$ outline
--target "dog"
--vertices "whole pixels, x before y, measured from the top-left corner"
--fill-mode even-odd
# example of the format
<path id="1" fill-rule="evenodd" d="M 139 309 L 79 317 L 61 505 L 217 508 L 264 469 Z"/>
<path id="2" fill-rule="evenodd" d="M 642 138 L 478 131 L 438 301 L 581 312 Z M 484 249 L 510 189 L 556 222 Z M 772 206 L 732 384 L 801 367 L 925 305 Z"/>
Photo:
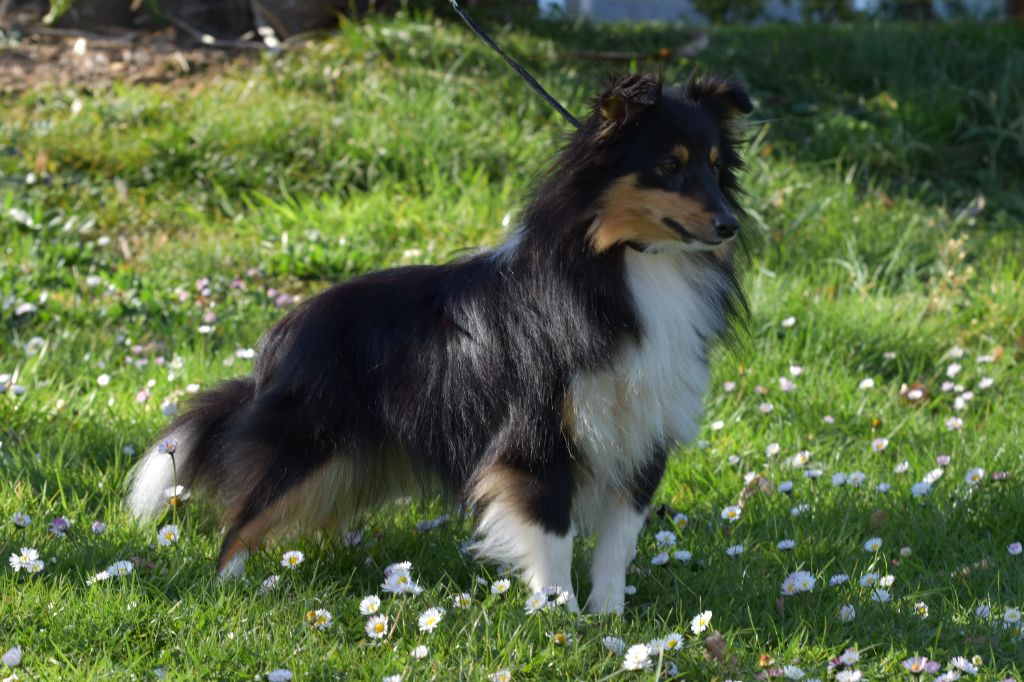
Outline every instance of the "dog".
<path id="1" fill-rule="evenodd" d="M 601 613 L 623 610 L 626 572 L 636 553 L 637 539 L 672 448 L 697 436 L 709 374 L 709 350 L 748 314 L 732 254 L 741 223 L 739 123 L 752 109 L 751 99 L 735 81 L 697 74 L 680 86 L 664 87 L 659 76 L 632 74 L 613 77 L 532 193 L 519 225 L 501 246 L 443 265 L 403 267 L 369 273 L 328 289 L 295 308 L 263 335 L 251 376 L 229 380 L 197 396 L 191 406 L 165 429 L 132 474 L 127 504 L 137 518 L 151 519 L 167 507 L 165 488 L 179 484 L 207 489 L 223 504 L 226 531 L 216 568 L 222 577 L 239 576 L 249 553 L 270 540 L 310 531 L 343 532 L 361 513 L 400 495 L 441 493 L 477 508 L 475 554 L 516 568 L 534 592 L 556 586 L 571 593 L 570 607 L 579 610 L 570 573 L 576 530 L 597 533 L 588 610 Z"/>

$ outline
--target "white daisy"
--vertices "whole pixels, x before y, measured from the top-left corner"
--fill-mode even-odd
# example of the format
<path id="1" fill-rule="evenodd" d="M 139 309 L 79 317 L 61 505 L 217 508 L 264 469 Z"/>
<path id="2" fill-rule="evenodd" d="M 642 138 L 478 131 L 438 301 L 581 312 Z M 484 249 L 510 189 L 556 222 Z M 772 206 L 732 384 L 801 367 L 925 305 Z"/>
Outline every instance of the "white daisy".
<path id="1" fill-rule="evenodd" d="M 700 613 L 691 620 L 690 628 L 692 633 L 695 635 L 699 635 L 708 629 L 712 616 L 712 611 L 708 610 Z"/>
<path id="2" fill-rule="evenodd" d="M 381 639 L 386 636 L 388 628 L 388 617 L 384 615 L 374 615 L 368 619 L 365 626 L 365 630 L 368 636 L 372 639 Z"/>
<path id="3" fill-rule="evenodd" d="M 924 602 L 917 602 L 914 606 L 914 611 L 917 616 L 923 619 L 927 618 L 929 614 L 929 610 L 928 605 Z"/>
<path id="4" fill-rule="evenodd" d="M 950 664 L 957 669 L 970 675 L 977 675 L 979 668 L 963 656 L 958 656 L 950 659 Z"/>
<path id="5" fill-rule="evenodd" d="M 879 437 L 872 440 L 872 447 L 873 451 L 877 452 L 881 452 L 887 448 L 889 444 L 889 440 L 883 437 Z"/>
<path id="6" fill-rule="evenodd" d="M 622 655 L 625 650 L 625 642 L 620 638 L 613 636 L 606 636 L 602 638 L 602 645 L 610 652 L 615 655 Z"/>
<path id="7" fill-rule="evenodd" d="M 879 588 L 872 591 L 871 598 L 874 601 L 881 603 L 886 603 L 891 601 L 891 595 L 888 590 Z"/>
<path id="8" fill-rule="evenodd" d="M 375 614 L 379 611 L 381 604 L 380 598 L 376 595 L 371 595 L 363 598 L 360 602 L 359 607 L 359 611 L 361 615 L 368 616 Z"/>
<path id="9" fill-rule="evenodd" d="M 782 669 L 782 674 L 786 679 L 795 680 L 799 680 L 803 678 L 805 674 L 802 669 L 794 665 L 785 665 Z"/>
<path id="10" fill-rule="evenodd" d="M 829 582 L 830 586 L 835 586 L 840 585 L 845 583 L 849 581 L 849 576 L 844 573 L 839 573 L 841 574 L 836 574 L 830 577 Z"/>
<path id="11" fill-rule="evenodd" d="M 851 604 L 845 604 L 840 607 L 839 612 L 839 619 L 843 622 L 852 622 L 856 617 L 856 608 Z"/>
<path id="12" fill-rule="evenodd" d="M 790 539 L 783 539 L 777 543 L 777 549 L 784 551 L 793 549 L 796 544 L 794 540 Z"/>
<path id="13" fill-rule="evenodd" d="M 37 572 L 30 569 L 38 559 L 38 552 L 35 548 L 27 547 L 22 547 L 20 553 L 12 553 L 9 558 L 9 563 L 12 569 L 16 572 L 23 570 L 27 572 Z"/>
<path id="14" fill-rule="evenodd" d="M 681 549 L 673 552 L 673 557 L 678 560 L 685 563 L 691 560 L 693 555 L 689 550 Z"/>
<path id="15" fill-rule="evenodd" d="M 736 544 L 730 546 L 726 548 L 726 554 L 731 557 L 737 556 L 743 553 L 745 547 L 741 544 Z"/>
<path id="16" fill-rule="evenodd" d="M 418 645 L 411 650 L 410 655 L 413 658 L 417 660 L 421 660 L 425 658 L 429 655 L 429 648 L 425 645 Z"/>
<path id="17" fill-rule="evenodd" d="M 664 530 L 655 534 L 655 540 L 659 546 L 666 546 L 670 547 L 675 545 L 677 541 L 676 535 L 670 531 Z"/>
<path id="18" fill-rule="evenodd" d="M 465 609 L 470 607 L 472 603 L 472 596 L 468 593 L 460 593 L 452 597 L 454 608 Z"/>
<path id="19" fill-rule="evenodd" d="M 985 469 L 978 467 L 969 470 L 966 474 L 964 480 L 968 485 L 975 486 L 983 480 L 985 476 Z"/>
<path id="20" fill-rule="evenodd" d="M 28 514 L 21 512 L 15 512 L 12 516 L 12 521 L 15 526 L 19 528 L 23 528 L 28 526 L 31 522 L 31 518 Z"/>
<path id="21" fill-rule="evenodd" d="M 321 608 L 321 609 L 312 610 L 307 613 L 307 620 L 316 630 L 325 630 L 331 627 L 333 623 L 333 617 L 330 611 Z"/>
<path id="22" fill-rule="evenodd" d="M 511 588 L 511 582 L 508 578 L 503 578 L 493 582 L 491 586 L 491 593 L 498 595 L 504 594 Z"/>
<path id="23" fill-rule="evenodd" d="M 511 682 L 513 678 L 510 671 L 505 669 L 494 672 L 490 677 L 490 682 Z"/>
<path id="24" fill-rule="evenodd" d="M 535 614 L 542 610 L 548 606 L 548 600 L 547 595 L 539 592 L 531 595 L 527 599 L 523 610 L 528 614 Z"/>
<path id="25" fill-rule="evenodd" d="M 134 569 L 134 566 L 132 562 L 127 560 L 120 560 L 110 565 L 105 571 L 111 576 L 118 577 L 123 577 L 132 573 Z"/>
<path id="26" fill-rule="evenodd" d="M 444 616 L 445 610 L 439 607 L 431 607 L 422 613 L 418 619 L 418 624 L 420 632 L 433 632 Z"/>
<path id="27" fill-rule="evenodd" d="M 877 552 L 881 547 L 883 543 L 882 539 L 878 537 L 872 537 L 865 542 L 864 547 L 865 551 L 872 552 Z"/>
<path id="28" fill-rule="evenodd" d="M 159 529 L 157 538 L 158 542 L 161 546 L 167 546 L 175 544 L 179 538 L 179 531 L 177 526 L 173 524 L 168 524 Z"/>
<path id="29" fill-rule="evenodd" d="M 667 552 L 662 552 L 652 557 L 651 562 L 652 565 L 659 566 L 667 564 L 669 560 L 669 556 Z"/>
<path id="30" fill-rule="evenodd" d="M 290 682 L 293 678 L 293 673 L 289 670 L 281 668 L 273 670 L 267 673 L 266 678 L 268 682 Z"/>
<path id="31" fill-rule="evenodd" d="M 735 522 L 740 518 L 742 511 L 740 507 L 735 505 L 731 505 L 724 508 L 721 513 L 721 518 L 730 522 Z"/>
<path id="32" fill-rule="evenodd" d="M 651 652 L 647 644 L 642 643 L 631 646 L 626 653 L 623 662 L 623 668 L 627 670 L 646 670 L 651 664 L 650 658 Z"/>
<path id="33" fill-rule="evenodd" d="M 300 564 L 304 561 L 304 556 L 302 552 L 297 550 L 291 550 L 284 553 L 280 562 L 281 566 L 294 570 Z"/>
<path id="34" fill-rule="evenodd" d="M 681 648 L 683 644 L 683 639 L 681 634 L 673 632 L 662 639 L 661 643 L 664 650 L 675 650 Z"/>

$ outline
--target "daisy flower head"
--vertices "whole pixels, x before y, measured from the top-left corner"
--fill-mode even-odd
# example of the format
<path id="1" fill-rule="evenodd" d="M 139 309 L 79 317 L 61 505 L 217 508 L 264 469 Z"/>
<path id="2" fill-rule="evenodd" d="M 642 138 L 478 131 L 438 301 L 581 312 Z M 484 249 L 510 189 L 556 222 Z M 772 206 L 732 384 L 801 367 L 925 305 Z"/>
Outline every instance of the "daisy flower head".
<path id="1" fill-rule="evenodd" d="M 28 526 L 31 522 L 31 518 L 28 514 L 21 512 L 15 512 L 12 516 L 12 521 L 14 525 L 18 528 L 24 528 Z"/>
<path id="2" fill-rule="evenodd" d="M 1021 610 L 1014 608 L 1010 608 L 1005 611 L 1002 618 L 1004 627 L 1008 628 L 1021 623 L 1022 621 L 1022 614 Z"/>
<path id="3" fill-rule="evenodd" d="M 505 668 L 501 670 L 497 671 L 490 676 L 490 682 L 511 682 L 513 678 L 511 672 Z"/>
<path id="4" fill-rule="evenodd" d="M 689 519 L 687 515 L 681 512 L 675 514 L 673 518 L 673 522 L 677 527 L 681 528 L 685 528 L 689 523 Z"/>
<path id="5" fill-rule="evenodd" d="M 984 468 L 976 467 L 969 470 L 965 475 L 965 483 L 971 486 L 974 486 L 980 483 L 984 479 L 986 472 Z"/>
<path id="6" fill-rule="evenodd" d="M 683 644 L 683 639 L 681 634 L 673 632 L 661 640 L 663 650 L 675 650 L 681 648 Z"/>
<path id="7" fill-rule="evenodd" d="M 891 601 L 891 595 L 888 590 L 882 588 L 878 588 L 873 590 L 871 595 L 871 599 L 876 602 L 881 603 L 886 603 Z"/>
<path id="8" fill-rule="evenodd" d="M 429 648 L 425 645 L 418 645 L 411 650 L 410 655 L 413 658 L 417 660 L 421 660 L 425 658 L 429 655 Z"/>
<path id="9" fill-rule="evenodd" d="M 180 484 L 169 488 L 164 491 L 164 495 L 167 500 L 169 505 L 175 507 L 179 506 L 189 499 L 191 495 L 190 491 Z"/>
<path id="10" fill-rule="evenodd" d="M 878 537 L 873 537 L 864 542 L 864 550 L 870 552 L 877 552 L 881 547 L 883 543 L 882 539 Z"/>
<path id="11" fill-rule="evenodd" d="M 882 437 L 878 437 L 872 440 L 871 447 L 874 452 L 880 452 L 884 450 L 888 447 L 889 443 L 889 439 Z"/>
<path id="12" fill-rule="evenodd" d="M 669 560 L 669 556 L 667 552 L 660 552 L 660 553 L 651 558 L 651 565 L 659 566 L 667 564 Z"/>
<path id="13" fill-rule="evenodd" d="M 105 571 L 111 576 L 118 577 L 123 577 L 132 573 L 134 569 L 134 566 L 132 562 L 128 560 L 120 560 L 110 565 Z"/>
<path id="14" fill-rule="evenodd" d="M 368 619 L 365 625 L 365 630 L 368 636 L 372 639 L 381 639 L 386 636 L 388 629 L 388 616 L 378 614 L 373 616 Z"/>
<path id="15" fill-rule="evenodd" d="M 670 547 L 675 545 L 677 541 L 676 535 L 670 531 L 664 530 L 655 534 L 655 539 L 659 547 L 660 546 L 665 546 Z"/>
<path id="16" fill-rule="evenodd" d="M 784 392 L 791 392 L 796 390 L 797 386 L 795 382 L 786 377 L 780 377 L 778 381 L 780 389 Z"/>
<path id="17" fill-rule="evenodd" d="M 937 671 L 939 667 L 937 663 L 932 662 L 926 657 L 916 655 L 902 661 L 903 668 L 912 674 L 916 675 L 927 672 L 932 673 Z"/>
<path id="18" fill-rule="evenodd" d="M 573 638 L 562 631 L 555 632 L 546 633 L 548 637 L 555 646 L 566 646 L 572 643 Z"/>
<path id="19" fill-rule="evenodd" d="M 401 674 L 394 674 L 392 675 L 387 675 L 382 678 L 382 682 L 402 682 L 403 678 Z"/>
<path id="20" fill-rule="evenodd" d="M 1017 556 L 1021 555 L 1023 547 L 1021 542 L 1013 542 L 1008 545 L 1008 553 L 1012 556 Z"/>
<path id="21" fill-rule="evenodd" d="M 921 497 L 929 493 L 932 486 L 928 481 L 922 481 L 914 484 L 911 488 L 911 493 L 913 497 Z"/>
<path id="22" fill-rule="evenodd" d="M 775 442 L 771 442 L 766 446 L 765 451 L 765 455 L 768 457 L 773 457 L 781 451 L 781 447 L 779 443 Z"/>
<path id="23" fill-rule="evenodd" d="M 281 668 L 273 670 L 267 673 L 266 678 L 269 682 L 291 682 L 293 679 L 293 674 L 290 670 Z"/>
<path id="24" fill-rule="evenodd" d="M 730 546 L 726 548 L 726 554 L 731 557 L 736 557 L 744 552 L 744 548 L 743 544 L 736 544 Z"/>
<path id="25" fill-rule="evenodd" d="M 846 474 L 842 472 L 837 472 L 832 476 L 831 480 L 833 487 L 839 487 L 845 485 L 846 481 Z"/>
<path id="26" fill-rule="evenodd" d="M 106 569 L 97 573 L 90 578 L 86 580 L 86 585 L 91 587 L 94 584 L 108 580 L 112 577 Z"/>
<path id="27" fill-rule="evenodd" d="M 301 551 L 295 550 L 290 550 L 283 554 L 280 563 L 283 567 L 294 570 L 304 561 L 304 555 Z"/>
<path id="28" fill-rule="evenodd" d="M 2 661 L 7 667 L 12 668 L 17 667 L 22 663 L 23 653 L 21 646 L 13 646 L 2 654 Z M 12 678 L 16 680 L 17 676 L 12 676 Z"/>
<path id="29" fill-rule="evenodd" d="M 958 656 L 950 659 L 950 665 L 955 668 L 970 675 L 977 675 L 979 668 L 969 660 L 962 656 Z"/>
<path id="30" fill-rule="evenodd" d="M 331 627 L 333 623 L 333 617 L 330 611 L 321 608 L 307 612 L 307 620 L 314 629 L 323 631 Z"/>
<path id="31" fill-rule="evenodd" d="M 742 511 L 740 507 L 736 505 L 731 505 L 724 508 L 721 513 L 721 518 L 731 523 L 736 521 L 740 518 Z"/>
<path id="32" fill-rule="evenodd" d="M 417 620 L 420 632 L 433 632 L 443 618 L 445 613 L 444 609 L 437 607 L 431 607 L 422 613 Z"/>
<path id="33" fill-rule="evenodd" d="M 381 587 L 382 591 L 392 594 L 419 594 L 422 590 L 412 578 L 408 570 L 403 568 L 397 568 L 389 572 L 385 573 L 385 580 Z"/>
<path id="34" fill-rule="evenodd" d="M 649 668 L 651 663 L 650 658 L 651 652 L 647 644 L 642 643 L 631 646 L 626 652 L 623 663 L 624 670 L 645 670 Z"/>
<path id="35" fill-rule="evenodd" d="M 765 401 L 759 404 L 759 411 L 764 414 L 769 414 L 774 411 L 774 407 L 773 403 Z"/>
<path id="36" fill-rule="evenodd" d="M 71 525 L 70 521 L 64 517 L 58 516 L 51 521 L 49 525 L 49 532 L 56 537 L 64 537 L 66 532 L 70 529 Z"/>
<path id="37" fill-rule="evenodd" d="M 880 574 L 873 572 L 863 574 L 859 582 L 862 587 L 871 587 L 875 586 L 879 582 Z"/>
<path id="38" fill-rule="evenodd" d="M 946 419 L 944 423 L 948 430 L 953 431 L 959 430 L 963 428 L 964 423 L 962 418 L 953 416 Z"/>
<path id="39" fill-rule="evenodd" d="M 258 594 L 267 594 L 275 590 L 279 584 L 280 578 L 277 574 L 272 574 L 262 581 L 258 589 Z"/>
<path id="40" fill-rule="evenodd" d="M 502 578 L 493 582 L 490 589 L 492 594 L 501 595 L 506 593 L 511 588 L 511 581 L 506 578 Z"/>
<path id="41" fill-rule="evenodd" d="M 783 539 L 777 543 L 777 549 L 783 551 L 790 550 L 794 548 L 796 544 L 794 540 L 790 539 Z"/>
<path id="42" fill-rule="evenodd" d="M 849 576 L 844 573 L 839 573 L 841 574 L 836 574 L 830 577 L 829 582 L 830 586 L 837 586 L 845 583 L 849 581 Z"/>
<path id="43" fill-rule="evenodd" d="M 17 572 L 24 570 L 29 573 L 34 573 L 39 570 L 31 570 L 39 560 L 38 552 L 35 548 L 29 547 L 22 547 L 20 553 L 12 553 L 9 558 L 9 563 L 12 569 Z"/>
<path id="44" fill-rule="evenodd" d="M 850 647 L 845 650 L 838 658 L 839 663 L 845 666 L 851 666 L 859 662 L 860 658 L 859 652 L 856 648 Z"/>
<path id="45" fill-rule="evenodd" d="M 856 608 L 851 604 L 845 604 L 840 607 L 839 612 L 839 619 L 843 622 L 852 622 L 856 617 Z"/>
<path id="46" fill-rule="evenodd" d="M 811 468 L 804 471 L 805 478 L 810 479 L 817 479 L 821 477 L 824 473 L 821 469 L 817 468 Z"/>
<path id="47" fill-rule="evenodd" d="M 929 610 L 928 605 L 924 602 L 917 602 L 914 606 L 914 613 L 922 619 L 926 619 L 929 614 Z"/>
<path id="48" fill-rule="evenodd" d="M 375 614 L 379 611 L 381 604 L 380 598 L 376 595 L 371 595 L 363 598 L 360 602 L 359 607 L 359 611 L 361 615 L 368 616 Z"/>
<path id="49" fill-rule="evenodd" d="M 787 480 L 779 483 L 777 489 L 779 492 L 788 494 L 793 491 L 794 484 L 792 480 Z"/>
<path id="50" fill-rule="evenodd" d="M 455 608 L 464 609 L 468 609 L 472 603 L 472 596 L 468 593 L 461 593 L 452 597 L 453 604 Z"/>
<path id="51" fill-rule="evenodd" d="M 107 528 L 107 524 L 101 521 L 97 520 L 92 523 L 90 528 L 93 533 L 97 535 L 103 534 Z"/>
<path id="52" fill-rule="evenodd" d="M 883 494 L 888 492 L 891 488 L 890 484 L 886 482 L 880 482 L 876 487 L 876 491 Z"/>
<path id="53" fill-rule="evenodd" d="M 673 557 L 678 560 L 685 563 L 691 560 L 693 555 L 689 550 L 681 549 L 673 552 Z"/>
<path id="54" fill-rule="evenodd" d="M 848 484 L 854 487 L 858 487 L 864 483 L 866 476 L 863 472 L 858 471 L 854 471 L 848 475 L 847 480 Z"/>
<path id="55" fill-rule="evenodd" d="M 690 626 L 691 632 L 695 635 L 699 635 L 708 629 L 713 613 L 709 610 L 697 614 L 691 621 Z"/>
<path id="56" fill-rule="evenodd" d="M 810 511 L 810 505 L 806 503 L 802 503 L 793 507 L 790 512 L 793 517 L 801 516 L 803 514 Z"/>
<path id="57" fill-rule="evenodd" d="M 179 538 L 179 530 L 177 526 L 173 524 L 168 524 L 159 529 L 157 538 L 158 542 L 161 546 L 169 546 L 175 544 Z"/>
<path id="58" fill-rule="evenodd" d="M 869 377 L 864 379 L 859 382 L 858 387 L 861 390 L 869 390 L 875 387 L 875 383 L 874 379 Z"/>
<path id="59" fill-rule="evenodd" d="M 602 638 L 601 642 L 605 649 L 615 655 L 622 655 L 625 650 L 625 642 L 620 638 L 608 635 Z"/>
<path id="60" fill-rule="evenodd" d="M 796 316 L 790 316 L 783 319 L 780 324 L 784 328 L 790 328 L 794 326 L 796 322 Z"/>
<path id="61" fill-rule="evenodd" d="M 525 613 L 532 615 L 541 611 L 548 606 L 548 598 L 544 593 L 538 592 L 532 594 L 527 599 L 524 608 Z"/>
<path id="62" fill-rule="evenodd" d="M 799 680 L 803 678 L 805 674 L 802 669 L 794 665 L 785 665 L 782 669 L 782 674 L 786 679 L 793 680 Z"/>

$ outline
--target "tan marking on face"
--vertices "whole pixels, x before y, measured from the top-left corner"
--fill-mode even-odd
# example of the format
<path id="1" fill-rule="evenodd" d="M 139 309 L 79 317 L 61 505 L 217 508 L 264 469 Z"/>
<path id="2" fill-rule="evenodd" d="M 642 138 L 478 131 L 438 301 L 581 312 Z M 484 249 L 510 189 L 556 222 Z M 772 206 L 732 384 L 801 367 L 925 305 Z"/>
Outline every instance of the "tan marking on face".
<path id="1" fill-rule="evenodd" d="M 662 218 L 667 217 L 679 223 L 696 238 L 709 242 L 720 241 L 714 231 L 712 216 L 696 201 L 680 194 L 658 189 L 638 187 L 636 174 L 632 174 L 614 181 L 601 199 L 602 209 L 589 230 L 588 237 L 596 254 L 604 252 L 618 244 L 629 242 L 648 243 L 670 241 L 682 241 L 682 237 L 663 222 Z"/>
<path id="2" fill-rule="evenodd" d="M 680 144 L 672 147 L 671 153 L 680 163 L 685 165 L 688 162 L 690 155 L 689 149 L 684 145 Z"/>
<path id="3" fill-rule="evenodd" d="M 710 150 L 709 156 L 709 160 L 712 164 L 718 161 L 720 154 L 719 150 L 716 146 L 712 146 Z"/>

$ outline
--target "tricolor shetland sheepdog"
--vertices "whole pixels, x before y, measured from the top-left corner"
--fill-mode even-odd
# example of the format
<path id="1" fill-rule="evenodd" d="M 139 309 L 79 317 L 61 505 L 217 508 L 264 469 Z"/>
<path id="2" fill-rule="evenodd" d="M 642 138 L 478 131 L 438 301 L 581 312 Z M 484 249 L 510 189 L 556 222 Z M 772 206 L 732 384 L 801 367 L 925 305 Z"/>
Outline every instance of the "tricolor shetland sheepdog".
<path id="1" fill-rule="evenodd" d="M 288 314 L 262 338 L 251 376 L 230 380 L 198 396 L 190 409 L 170 424 L 133 474 L 128 502 L 137 517 L 152 518 L 166 506 L 164 490 L 176 482 L 209 490 L 224 506 L 227 531 L 217 564 L 221 576 L 239 576 L 249 553 L 269 539 L 306 531 L 343 531 L 360 513 L 397 496 L 439 492 L 476 505 L 478 555 L 517 567 L 533 591 L 555 586 L 571 591 L 572 540 L 577 530 L 597 533 L 588 609 L 599 612 L 622 610 L 627 567 L 671 448 L 697 435 L 708 378 L 710 347 L 746 309 L 732 262 L 732 244 L 739 230 L 737 122 L 752 109 L 749 97 L 737 84 L 710 76 L 694 76 L 684 85 L 665 89 L 657 76 L 629 75 L 614 78 L 537 187 L 518 227 L 499 248 L 445 265 L 397 268 L 368 274 L 328 289 Z"/>

